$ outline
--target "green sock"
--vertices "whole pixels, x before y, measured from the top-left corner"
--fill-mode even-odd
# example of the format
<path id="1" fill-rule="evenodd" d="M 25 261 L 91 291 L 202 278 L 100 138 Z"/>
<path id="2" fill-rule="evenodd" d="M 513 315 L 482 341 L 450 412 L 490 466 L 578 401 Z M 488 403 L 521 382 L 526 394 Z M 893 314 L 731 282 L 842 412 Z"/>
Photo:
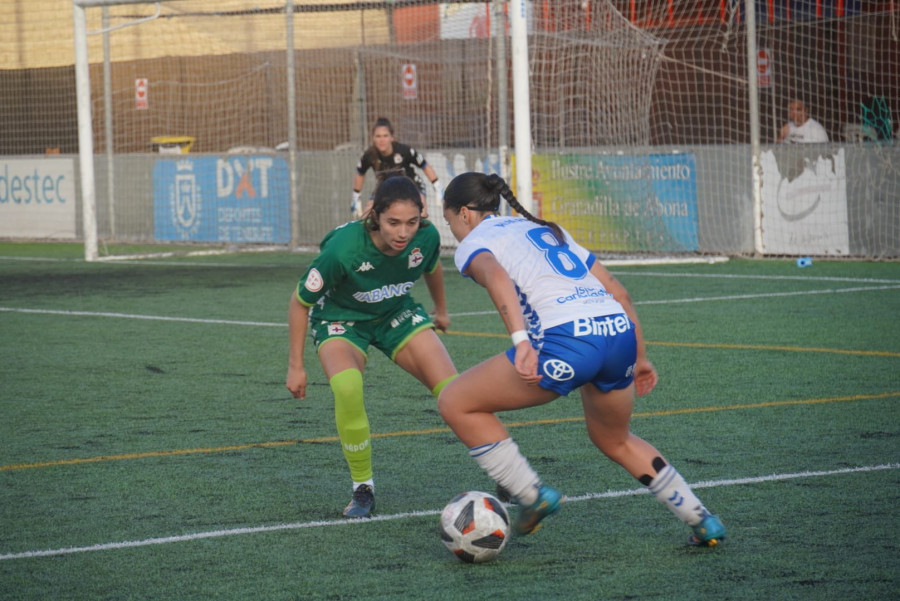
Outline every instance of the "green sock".
<path id="1" fill-rule="evenodd" d="M 362 373 L 357 369 L 347 369 L 333 376 L 329 381 L 335 400 L 335 420 L 343 452 L 349 467 L 352 480 L 358 482 L 366 482 L 373 478 L 369 424 L 363 400 L 363 382 Z"/>
<path id="2" fill-rule="evenodd" d="M 456 378 L 459 374 L 453 374 L 453 375 L 443 380 L 436 385 L 431 391 L 431 392 L 435 398 L 439 397 L 440 393 L 444 388 L 444 387 Z"/>

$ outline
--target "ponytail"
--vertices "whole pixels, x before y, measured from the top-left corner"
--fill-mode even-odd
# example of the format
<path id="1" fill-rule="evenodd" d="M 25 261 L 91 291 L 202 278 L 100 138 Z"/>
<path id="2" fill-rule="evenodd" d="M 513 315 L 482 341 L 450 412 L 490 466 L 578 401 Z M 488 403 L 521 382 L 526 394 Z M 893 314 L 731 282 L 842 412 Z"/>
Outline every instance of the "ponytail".
<path id="1" fill-rule="evenodd" d="M 521 205 L 507 184 L 502 178 L 495 174 L 489 174 L 485 181 L 485 185 L 495 193 L 505 199 L 510 206 L 518 213 L 529 221 L 548 227 L 551 229 L 557 241 L 561 244 L 565 243 L 565 238 L 562 230 L 560 226 L 554 222 L 544 220 L 534 216 Z M 499 199 L 498 197 L 497 208 L 499 208 Z"/>

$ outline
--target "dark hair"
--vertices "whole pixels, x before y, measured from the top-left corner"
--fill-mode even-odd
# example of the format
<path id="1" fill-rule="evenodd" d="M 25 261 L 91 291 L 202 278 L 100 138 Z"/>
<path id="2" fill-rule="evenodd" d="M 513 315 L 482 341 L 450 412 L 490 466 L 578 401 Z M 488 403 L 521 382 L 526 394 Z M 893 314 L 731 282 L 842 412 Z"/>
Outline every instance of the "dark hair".
<path id="1" fill-rule="evenodd" d="M 368 156 L 378 183 L 395 174 L 402 172 L 402 167 L 398 168 L 393 165 L 384 165 L 380 152 L 373 143 L 366 149 L 365 154 Z M 393 126 L 387 118 L 379 117 L 371 129 L 373 134 L 378 127 L 387 127 L 392 137 L 394 134 Z"/>
<path id="2" fill-rule="evenodd" d="M 558 242 L 563 243 L 565 239 L 562 230 L 558 224 L 535 217 L 521 205 L 504 180 L 496 174 L 486 174 L 474 172 L 468 172 L 455 177 L 449 184 L 444 192 L 444 207 L 458 213 L 463 206 L 474 211 L 495 213 L 499 211 L 501 196 L 520 215 L 532 222 L 549 227 L 552 231 Z"/>
<path id="3" fill-rule="evenodd" d="M 391 135 L 394 135 L 394 131 L 393 127 L 391 123 L 387 118 L 383 117 L 379 117 L 375 122 L 372 129 L 373 134 L 376 128 L 381 127 L 386 127 L 389 131 Z"/>
<path id="4" fill-rule="evenodd" d="M 378 217 L 396 202 L 403 201 L 413 202 L 418 208 L 420 213 L 425 210 L 419 189 L 413 181 L 404 175 L 394 175 L 387 178 L 378 185 L 373 196 L 373 204 L 370 212 L 365 221 L 366 230 L 375 231 L 379 229 Z M 428 224 L 423 222 L 422 227 Z"/>

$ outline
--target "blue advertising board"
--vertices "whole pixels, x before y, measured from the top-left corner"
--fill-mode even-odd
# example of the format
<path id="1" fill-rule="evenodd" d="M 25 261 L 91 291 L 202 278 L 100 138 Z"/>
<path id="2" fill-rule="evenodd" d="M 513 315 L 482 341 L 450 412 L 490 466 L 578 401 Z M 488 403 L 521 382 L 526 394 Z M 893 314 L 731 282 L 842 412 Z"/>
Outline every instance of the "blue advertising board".
<path id="1" fill-rule="evenodd" d="M 158 241 L 228 242 L 233 243 L 290 243 L 289 176 L 287 163 L 282 157 L 263 155 L 236 155 L 224 157 L 184 157 L 157 160 L 153 172 L 154 208 L 154 235 Z"/>

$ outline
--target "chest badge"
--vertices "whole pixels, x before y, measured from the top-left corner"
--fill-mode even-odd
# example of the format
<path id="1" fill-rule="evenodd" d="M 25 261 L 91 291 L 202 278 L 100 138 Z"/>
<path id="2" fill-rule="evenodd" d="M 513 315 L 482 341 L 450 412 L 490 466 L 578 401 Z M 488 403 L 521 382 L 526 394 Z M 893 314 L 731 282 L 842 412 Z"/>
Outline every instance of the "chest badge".
<path id="1" fill-rule="evenodd" d="M 410 251 L 409 259 L 408 268 L 412 269 L 412 268 L 416 267 L 421 264 L 424 259 L 424 256 L 419 248 L 415 248 Z"/>

